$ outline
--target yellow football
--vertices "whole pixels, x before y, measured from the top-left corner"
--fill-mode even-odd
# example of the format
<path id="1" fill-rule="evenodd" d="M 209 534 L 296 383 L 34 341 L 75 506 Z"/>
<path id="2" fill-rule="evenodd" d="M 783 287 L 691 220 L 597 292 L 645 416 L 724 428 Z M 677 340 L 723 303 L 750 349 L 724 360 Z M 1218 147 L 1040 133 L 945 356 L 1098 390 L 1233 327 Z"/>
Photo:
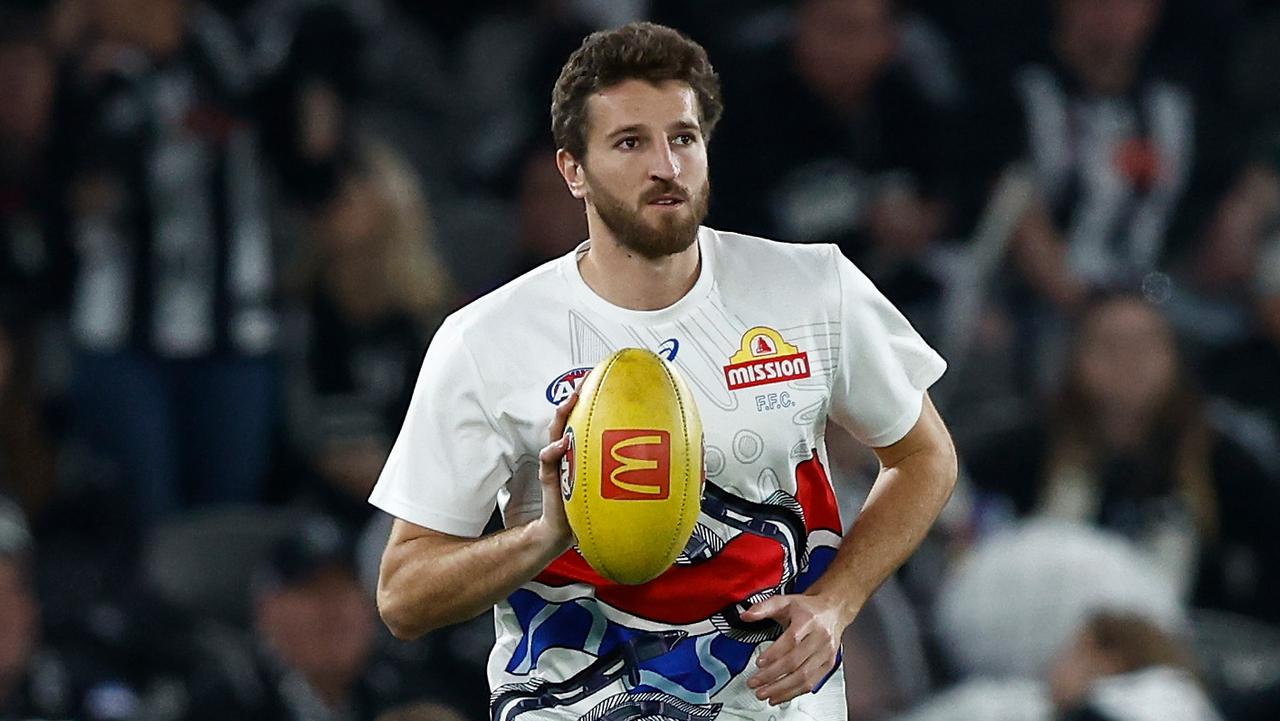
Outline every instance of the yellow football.
<path id="1" fill-rule="evenodd" d="M 561 466 L 561 483 L 567 516 L 583 558 L 601 575 L 622 584 L 641 584 L 656 577 L 672 565 L 690 537 L 699 514 L 703 479 L 703 430 L 693 396 L 671 365 L 649 350 L 625 347 L 599 363 L 582 383 L 578 400 L 567 422 L 569 446 Z"/>

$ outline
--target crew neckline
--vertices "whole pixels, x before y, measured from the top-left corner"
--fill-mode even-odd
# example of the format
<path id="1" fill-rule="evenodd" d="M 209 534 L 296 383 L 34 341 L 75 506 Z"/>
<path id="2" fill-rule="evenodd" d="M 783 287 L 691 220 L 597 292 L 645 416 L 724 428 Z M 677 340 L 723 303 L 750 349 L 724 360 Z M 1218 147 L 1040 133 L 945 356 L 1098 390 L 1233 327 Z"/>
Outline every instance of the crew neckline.
<path id="1" fill-rule="evenodd" d="M 698 278 L 693 286 L 683 296 L 667 307 L 653 310 L 632 310 L 613 304 L 596 293 L 583 279 L 578 261 L 590 247 L 590 239 L 584 241 L 561 259 L 561 272 L 565 279 L 582 301 L 591 309 L 601 314 L 630 325 L 652 325 L 670 322 L 686 314 L 708 296 L 713 286 L 714 251 L 713 230 L 700 225 L 697 236 L 700 258 Z"/>

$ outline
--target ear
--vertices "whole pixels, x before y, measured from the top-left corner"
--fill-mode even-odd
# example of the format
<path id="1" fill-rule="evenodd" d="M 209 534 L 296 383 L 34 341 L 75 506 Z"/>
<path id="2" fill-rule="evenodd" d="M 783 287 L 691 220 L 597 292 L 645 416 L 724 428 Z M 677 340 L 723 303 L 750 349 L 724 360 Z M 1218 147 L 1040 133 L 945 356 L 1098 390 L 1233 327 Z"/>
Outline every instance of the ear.
<path id="1" fill-rule="evenodd" d="M 580 199 L 585 197 L 587 188 L 586 183 L 585 170 L 581 162 L 576 159 L 568 150 L 562 148 L 557 151 L 556 156 L 557 167 L 573 197 Z"/>

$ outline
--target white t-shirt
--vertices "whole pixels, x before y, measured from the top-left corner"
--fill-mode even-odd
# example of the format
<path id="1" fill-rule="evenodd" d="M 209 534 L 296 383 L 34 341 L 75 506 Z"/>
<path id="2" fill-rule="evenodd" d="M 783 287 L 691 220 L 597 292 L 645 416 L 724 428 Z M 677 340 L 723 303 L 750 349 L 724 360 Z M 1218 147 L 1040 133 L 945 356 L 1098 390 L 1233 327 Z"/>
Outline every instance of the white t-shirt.
<path id="1" fill-rule="evenodd" d="M 788 245 L 702 227 L 698 236 L 702 262 L 698 280 L 684 297 L 661 311 L 632 311 L 609 304 L 582 281 L 577 262 L 588 242 L 450 315 L 432 340 L 401 432 L 370 499 L 393 516 L 445 533 L 473 537 L 481 533 L 496 503 L 508 527 L 536 519 L 542 511 L 537 458 L 555 410 L 589 368 L 621 347 L 646 347 L 670 360 L 695 395 L 704 427 L 707 482 L 698 527 L 679 562 L 656 580 L 636 587 L 613 584 L 597 576 L 573 549 L 495 607 L 496 643 L 488 664 L 496 719 L 625 718 L 667 714 L 674 718 L 843 718 L 845 702 L 838 670 L 816 692 L 769 710 L 746 685 L 758 653 L 772 636 L 772 623 L 746 624 L 738 614 L 758 599 L 805 590 L 832 561 L 843 527 L 826 469 L 824 434 L 828 416 L 869 446 L 884 447 L 902 438 L 919 418 L 924 390 L 940 377 L 946 365 L 902 316 L 833 245 Z"/>

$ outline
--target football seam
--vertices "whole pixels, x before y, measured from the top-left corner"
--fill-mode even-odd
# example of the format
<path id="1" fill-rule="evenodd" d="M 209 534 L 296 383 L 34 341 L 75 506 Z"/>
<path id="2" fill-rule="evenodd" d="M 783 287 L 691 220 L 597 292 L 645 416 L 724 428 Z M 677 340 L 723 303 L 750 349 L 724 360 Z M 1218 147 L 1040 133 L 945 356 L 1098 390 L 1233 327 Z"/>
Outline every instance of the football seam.
<path id="1" fill-rule="evenodd" d="M 684 397 L 681 393 L 681 388 L 673 373 L 666 363 L 660 360 L 660 364 L 673 390 L 679 407 L 682 439 L 682 443 L 688 441 L 688 428 Z M 683 521 L 687 504 L 687 493 L 682 493 L 680 497 L 679 518 Z M 684 476 L 687 480 L 689 474 L 690 452 L 686 452 L 684 460 Z M 669 555 L 677 539 L 674 533 L 669 539 L 664 555 Z"/>
<path id="2" fill-rule="evenodd" d="M 586 524 L 586 531 L 591 544 L 595 546 L 595 542 L 589 504 L 582 503 L 582 516 Z M 594 414 L 601 394 L 597 392 L 592 395 L 591 403 L 586 416 L 585 423 L 587 427 L 594 428 Z M 598 389 L 613 366 L 621 355 L 615 353 L 601 371 L 600 378 L 596 385 Z M 584 457 L 586 456 L 586 448 L 591 442 L 591 434 L 587 433 L 583 443 Z M 604 575 L 610 576 L 606 565 L 601 561 L 601 565 L 605 571 Z M 599 483 L 601 479 L 597 479 L 599 485 L 592 491 L 598 493 L 600 489 Z"/>

